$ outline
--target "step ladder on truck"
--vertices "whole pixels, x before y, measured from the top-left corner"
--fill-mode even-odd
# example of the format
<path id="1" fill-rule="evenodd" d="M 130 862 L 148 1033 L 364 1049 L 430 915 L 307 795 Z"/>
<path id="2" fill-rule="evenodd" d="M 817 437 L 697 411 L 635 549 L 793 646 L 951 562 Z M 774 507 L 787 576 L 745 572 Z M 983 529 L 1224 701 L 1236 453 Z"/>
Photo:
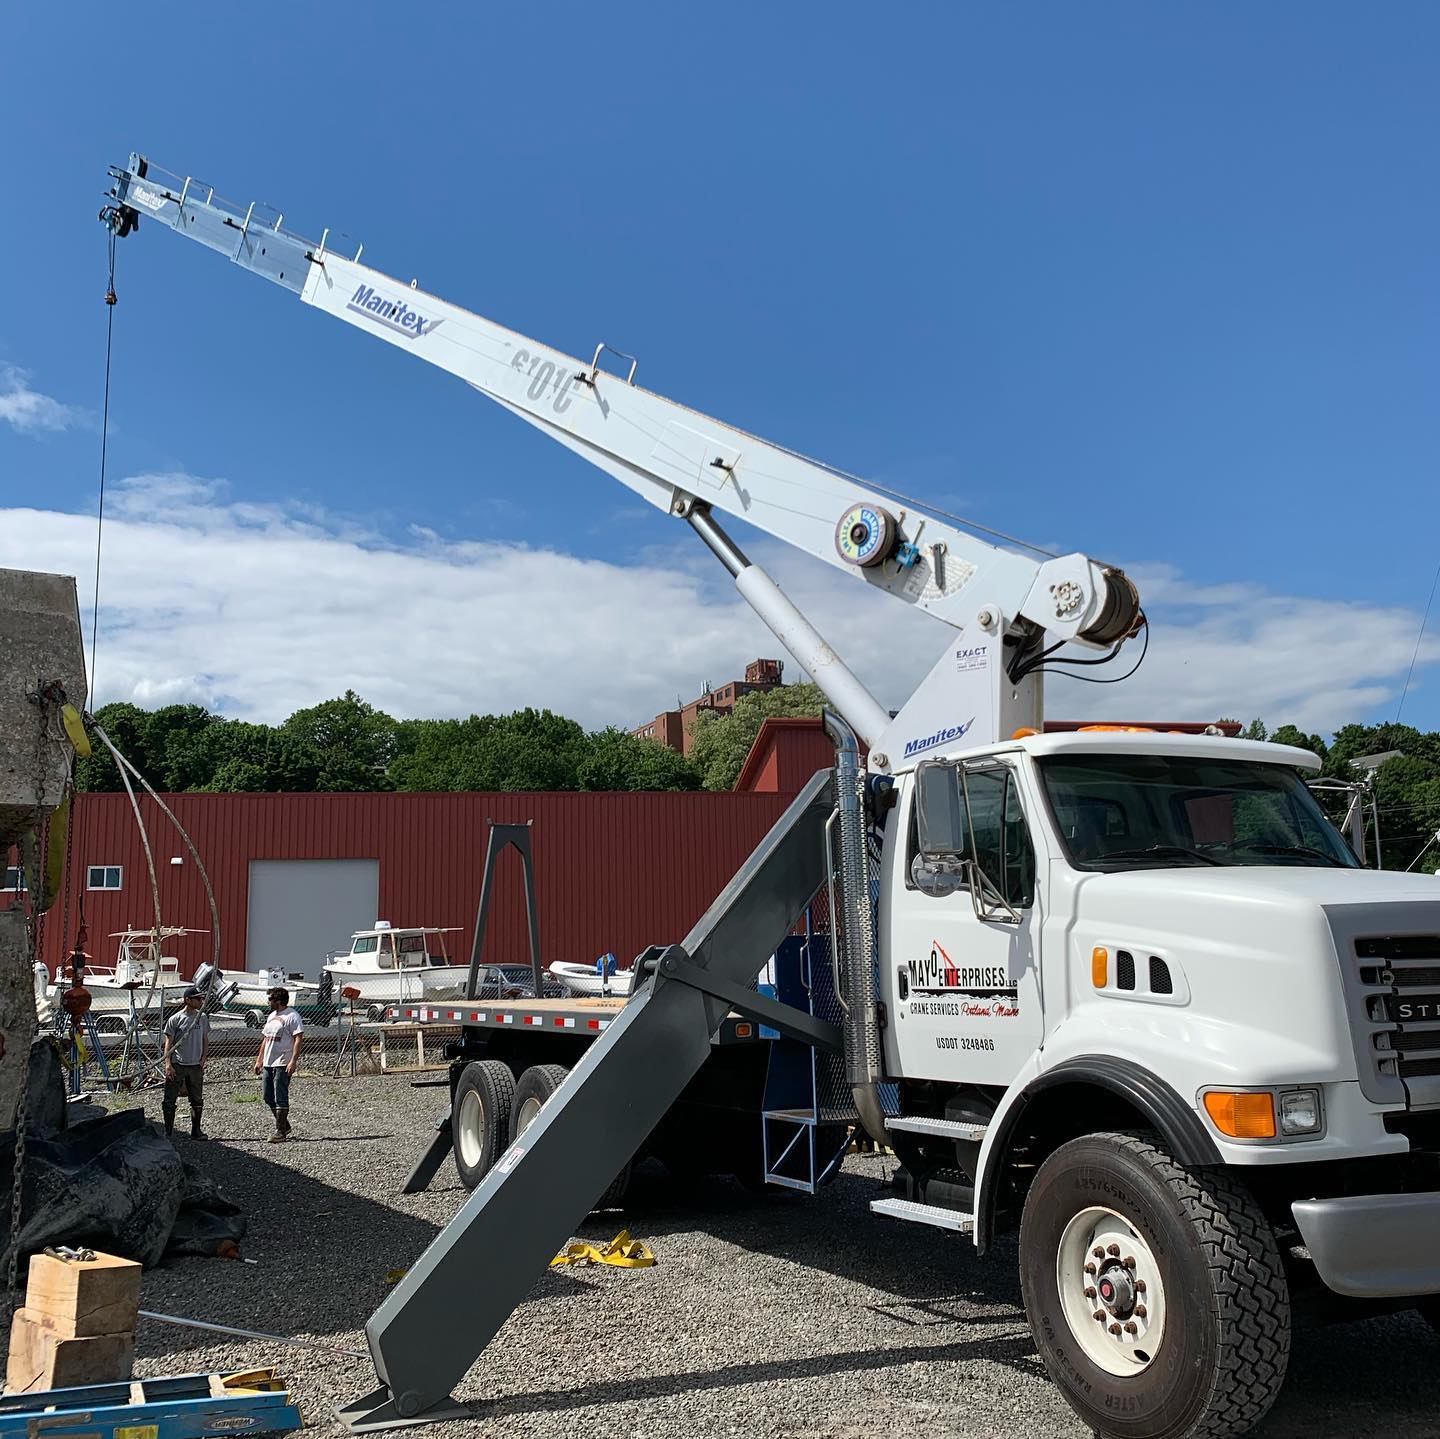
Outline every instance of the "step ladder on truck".
<path id="1" fill-rule="evenodd" d="M 1052 1379 L 1095 1432 L 1136 1439 L 1244 1433 L 1274 1401 L 1289 1358 L 1292 1297 L 1314 1284 L 1342 1301 L 1436 1309 L 1440 1270 L 1440 908 L 1431 879 L 1364 871 L 1299 779 L 1317 760 L 1294 748 L 1213 736 L 1115 730 L 1042 734 L 1044 673 L 1114 656 L 1145 628 L 1138 592 L 1123 572 L 1082 555 L 1021 554 L 931 510 L 636 386 L 633 359 L 612 374 L 603 343 L 583 362 L 394 278 L 284 228 L 281 216 L 132 158 L 117 170 L 102 218 L 121 237 L 145 220 L 199 241 L 327 314 L 456 376 L 691 527 L 831 703 L 837 768 L 813 781 L 687 939 L 652 958 L 650 973 L 367 1326 L 381 1387 L 349 1411 L 356 1429 L 439 1417 L 449 1389 L 704 1063 L 728 1013 L 745 1014 L 749 981 L 833 877 L 847 1081 L 860 1124 L 896 1149 L 908 1180 L 903 1199 L 877 1195 L 876 1213 L 959 1235 L 985 1253 L 1001 1231 L 1018 1230 L 1022 1289 L 1036 1347 Z M 892 717 L 720 521 L 728 513 L 954 628 L 933 669 Z M 768 1016 L 775 1029 L 824 1045 L 813 1016 Z M 499 1229 L 508 1243 L 474 1284 L 479 1245 Z"/>

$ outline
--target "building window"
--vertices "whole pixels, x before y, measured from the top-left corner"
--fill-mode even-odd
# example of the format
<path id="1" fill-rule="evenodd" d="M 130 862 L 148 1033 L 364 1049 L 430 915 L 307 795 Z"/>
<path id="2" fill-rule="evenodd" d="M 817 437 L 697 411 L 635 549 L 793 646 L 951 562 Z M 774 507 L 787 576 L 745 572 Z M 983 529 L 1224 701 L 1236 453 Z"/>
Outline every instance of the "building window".
<path id="1" fill-rule="evenodd" d="M 0 893 L 20 893 L 26 890 L 23 869 L 17 866 L 5 867 L 0 874 Z"/>
<path id="2" fill-rule="evenodd" d="M 122 889 L 123 870 L 121 866 L 111 865 L 98 865 L 88 867 L 87 888 L 91 890 L 118 890 Z"/>

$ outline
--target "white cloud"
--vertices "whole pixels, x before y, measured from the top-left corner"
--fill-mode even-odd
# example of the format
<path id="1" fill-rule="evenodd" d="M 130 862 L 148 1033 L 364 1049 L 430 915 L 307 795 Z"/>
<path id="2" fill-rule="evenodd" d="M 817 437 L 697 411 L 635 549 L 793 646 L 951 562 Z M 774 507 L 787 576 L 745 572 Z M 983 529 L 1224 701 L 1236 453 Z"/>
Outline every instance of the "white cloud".
<path id="1" fill-rule="evenodd" d="M 45 431 L 62 431 L 88 422 L 87 413 L 80 408 L 64 404 L 30 387 L 28 371 L 12 365 L 0 366 L 0 421 L 7 422 L 22 433 L 35 433 Z"/>
<path id="2" fill-rule="evenodd" d="M 452 715 L 546 705 L 591 725 L 640 723 L 709 680 L 728 681 L 755 655 L 779 653 L 775 642 L 687 533 L 629 566 L 521 544 L 447 540 L 416 526 L 398 544 L 313 507 L 235 502 L 222 483 L 172 474 L 135 477 L 119 485 L 105 528 L 97 702 L 122 698 L 147 706 L 190 700 L 238 717 L 272 720 L 350 687 L 396 715 Z M 1415 642 L 1418 614 L 1374 605 L 1271 595 L 1253 586 L 1197 587 L 1169 568 L 1136 568 L 1154 628 L 1148 659 L 1134 679 L 1109 687 L 1052 679 L 1048 711 L 1061 717 L 1213 718 L 1231 715 L 1324 730 L 1366 715 L 1397 692 Z M 898 706 L 946 643 L 946 627 L 862 587 L 832 568 L 763 539 L 750 547 L 885 703 Z M 0 509 L 0 565 L 80 575 L 82 613 L 89 614 L 94 518 L 52 511 Z M 1422 663 L 1440 659 L 1440 642 L 1422 651 Z"/>

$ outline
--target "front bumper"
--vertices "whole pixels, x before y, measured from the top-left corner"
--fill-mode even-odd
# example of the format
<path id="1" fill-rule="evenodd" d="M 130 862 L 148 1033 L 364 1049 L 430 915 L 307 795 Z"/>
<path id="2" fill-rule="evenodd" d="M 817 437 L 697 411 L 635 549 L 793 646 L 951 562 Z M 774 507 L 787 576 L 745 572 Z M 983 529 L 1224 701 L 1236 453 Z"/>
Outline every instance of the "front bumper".
<path id="1" fill-rule="evenodd" d="M 1295 1201 L 1291 1207 L 1297 1225 L 1322 1280 L 1335 1293 L 1358 1298 L 1386 1298 L 1440 1293 L 1440 1193 L 1406 1193 Z"/>

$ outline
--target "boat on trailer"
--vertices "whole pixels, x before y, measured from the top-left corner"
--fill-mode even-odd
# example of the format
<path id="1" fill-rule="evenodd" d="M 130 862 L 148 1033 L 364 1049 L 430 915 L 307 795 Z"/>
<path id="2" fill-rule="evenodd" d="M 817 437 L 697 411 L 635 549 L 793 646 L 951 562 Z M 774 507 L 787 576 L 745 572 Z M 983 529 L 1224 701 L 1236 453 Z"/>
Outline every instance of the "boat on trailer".
<path id="1" fill-rule="evenodd" d="M 352 933 L 350 950 L 327 961 L 323 971 L 333 977 L 337 1004 L 348 989 L 356 990 L 355 1003 L 371 1020 L 379 1020 L 392 1006 L 463 997 L 468 983 L 470 965 L 452 963 L 446 950 L 445 935 L 457 931 L 460 927 L 397 927 L 378 919 L 374 927 Z"/>

